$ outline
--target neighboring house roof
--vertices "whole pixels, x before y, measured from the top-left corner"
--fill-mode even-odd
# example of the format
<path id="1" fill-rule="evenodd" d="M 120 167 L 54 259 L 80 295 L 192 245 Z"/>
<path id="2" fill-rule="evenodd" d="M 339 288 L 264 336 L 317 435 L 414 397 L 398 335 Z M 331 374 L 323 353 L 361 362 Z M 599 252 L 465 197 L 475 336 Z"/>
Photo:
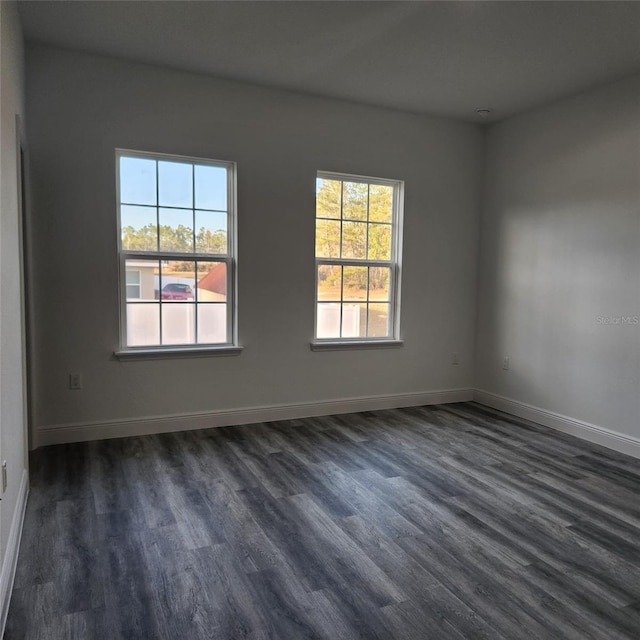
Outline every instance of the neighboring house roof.
<path id="1" fill-rule="evenodd" d="M 197 282 L 197 287 L 200 289 L 204 289 L 214 293 L 222 294 L 226 296 L 227 290 L 226 263 L 219 263 Z"/>
<path id="2" fill-rule="evenodd" d="M 127 271 L 131 268 L 140 269 L 144 268 L 149 269 L 153 269 L 158 270 L 158 265 L 157 261 L 151 262 L 147 260 L 143 260 L 127 259 L 126 264 Z"/>

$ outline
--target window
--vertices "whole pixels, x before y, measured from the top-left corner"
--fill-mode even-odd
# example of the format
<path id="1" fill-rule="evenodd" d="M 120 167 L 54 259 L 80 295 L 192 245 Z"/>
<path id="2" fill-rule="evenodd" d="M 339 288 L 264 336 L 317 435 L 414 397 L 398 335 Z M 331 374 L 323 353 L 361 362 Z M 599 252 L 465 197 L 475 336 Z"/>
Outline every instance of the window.
<path id="1" fill-rule="evenodd" d="M 403 182 L 319 172 L 316 183 L 316 318 L 315 338 L 319 342 L 382 342 L 398 339 L 398 321 L 400 234 Z"/>
<path id="2" fill-rule="evenodd" d="M 126 299 L 139 299 L 141 296 L 140 285 L 140 281 L 141 271 L 130 268 L 126 270 Z"/>
<path id="3" fill-rule="evenodd" d="M 121 342 L 124 350 L 209 346 L 232 346 L 235 342 L 234 292 L 235 206 L 235 163 L 185 158 L 118 150 L 117 155 L 120 272 L 121 276 Z"/>

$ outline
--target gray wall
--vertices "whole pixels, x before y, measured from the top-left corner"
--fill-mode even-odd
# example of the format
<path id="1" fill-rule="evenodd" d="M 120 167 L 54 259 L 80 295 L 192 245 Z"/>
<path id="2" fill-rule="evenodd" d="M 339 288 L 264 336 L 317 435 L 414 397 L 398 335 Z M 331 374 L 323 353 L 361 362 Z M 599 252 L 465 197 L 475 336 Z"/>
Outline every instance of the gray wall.
<path id="1" fill-rule="evenodd" d="M 634 437 L 640 437 L 640 281 L 640 75 L 491 126 L 486 137 L 486 166 L 482 225 L 477 348 L 477 388 Z M 502 370 L 502 356 L 510 356 L 510 370 Z"/>
<path id="2" fill-rule="evenodd" d="M 473 369 L 479 192 L 482 156 L 482 132 L 476 126 L 244 85 L 148 66 L 36 46 L 28 48 L 28 108 L 33 178 L 34 291 L 36 302 L 36 420 L 39 427 L 206 411 L 472 387 Z M 237 161 L 239 214 L 239 337 L 245 349 L 241 356 L 120 362 L 111 357 L 118 344 L 118 312 L 114 160 L 115 147 Z M 398 349 L 318 353 L 308 349 L 313 334 L 315 174 L 318 169 L 400 179 L 406 182 L 401 332 L 406 347 Z M 68 372 L 84 373 L 84 390 L 68 391 Z M 460 366 L 451 366 L 452 352 L 460 353 Z"/>
<path id="3" fill-rule="evenodd" d="M 0 2 L 1 85 L 0 100 L 0 159 L 1 165 L 0 194 L 0 430 L 0 457 L 7 462 L 8 477 L 7 490 L 3 495 L 1 504 L 0 551 L 3 562 L 11 559 L 5 557 L 9 533 L 17 502 L 19 488 L 26 465 L 25 420 L 23 408 L 23 385 L 20 272 L 17 153 L 16 130 L 16 115 L 22 116 L 24 111 L 23 79 L 24 69 L 22 35 L 15 2 Z"/>

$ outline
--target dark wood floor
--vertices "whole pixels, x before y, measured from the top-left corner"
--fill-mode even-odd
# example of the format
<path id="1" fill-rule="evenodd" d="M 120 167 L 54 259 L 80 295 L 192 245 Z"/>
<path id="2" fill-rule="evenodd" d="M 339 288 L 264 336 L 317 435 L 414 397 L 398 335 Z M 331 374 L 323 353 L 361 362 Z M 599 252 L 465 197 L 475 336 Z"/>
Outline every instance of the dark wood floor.
<path id="1" fill-rule="evenodd" d="M 151 640 L 349 638 L 380 639 L 546 639 L 640 639 L 640 462 L 552 431 L 469 403 L 367 413 L 52 447 L 37 451 L 32 463 L 32 486 L 5 639 Z"/>

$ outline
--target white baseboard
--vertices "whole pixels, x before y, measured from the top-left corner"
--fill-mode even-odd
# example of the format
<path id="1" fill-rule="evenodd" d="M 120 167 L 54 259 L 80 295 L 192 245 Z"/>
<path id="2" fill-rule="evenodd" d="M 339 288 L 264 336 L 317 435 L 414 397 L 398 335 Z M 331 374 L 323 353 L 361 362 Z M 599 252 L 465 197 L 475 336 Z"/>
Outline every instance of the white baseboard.
<path id="1" fill-rule="evenodd" d="M 560 431 L 640 459 L 640 439 L 566 416 L 486 391 L 475 389 L 474 394 L 474 400 L 479 403 L 549 427 Z"/>
<path id="2" fill-rule="evenodd" d="M 165 416 L 154 416 L 124 420 L 106 421 L 77 424 L 65 424 L 40 427 L 36 433 L 36 447 L 57 444 L 180 431 L 309 417 L 414 406 L 460 402 L 472 400 L 474 396 L 473 389 L 463 388 L 394 395 L 384 395 L 307 403 L 295 403 L 283 405 L 258 407 Z"/>
<path id="3" fill-rule="evenodd" d="M 13 515 L 8 539 L 0 576 L 0 638 L 3 637 L 10 603 L 18 557 L 28 494 L 28 473 L 26 468 L 23 472 Z"/>

